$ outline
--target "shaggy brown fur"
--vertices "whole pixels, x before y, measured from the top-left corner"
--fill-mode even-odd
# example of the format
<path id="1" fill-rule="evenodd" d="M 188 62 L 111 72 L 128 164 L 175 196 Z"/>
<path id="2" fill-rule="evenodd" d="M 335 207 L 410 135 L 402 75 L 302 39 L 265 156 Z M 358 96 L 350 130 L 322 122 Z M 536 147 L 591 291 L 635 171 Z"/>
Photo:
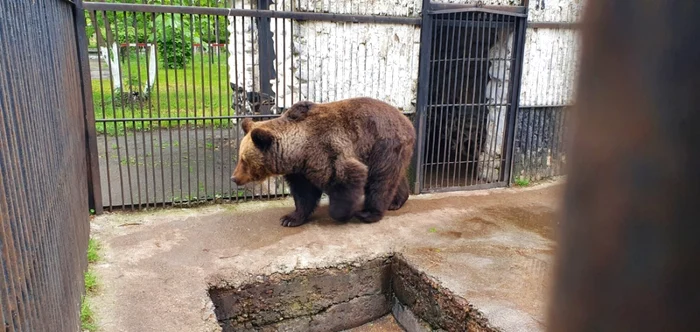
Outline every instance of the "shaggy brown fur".
<path id="1" fill-rule="evenodd" d="M 387 210 L 400 209 L 409 197 L 409 185 L 405 175 L 414 149 L 415 135 L 413 125 L 399 110 L 384 102 L 368 98 L 354 98 L 330 103 L 317 104 L 310 102 L 300 102 L 294 105 L 279 118 L 266 121 L 254 122 L 247 118 L 242 123 L 245 135 L 240 145 L 239 161 L 231 179 L 239 185 L 261 181 L 272 175 L 284 175 L 289 184 L 296 207 L 295 211 L 283 217 L 280 222 L 285 226 L 298 226 L 306 222 L 317 206 L 322 192 L 327 192 L 330 202 L 329 213 L 334 220 L 345 222 L 354 216 L 365 222 L 378 222 Z M 365 198 L 364 205 L 360 207 L 360 198 L 364 194 Z"/>

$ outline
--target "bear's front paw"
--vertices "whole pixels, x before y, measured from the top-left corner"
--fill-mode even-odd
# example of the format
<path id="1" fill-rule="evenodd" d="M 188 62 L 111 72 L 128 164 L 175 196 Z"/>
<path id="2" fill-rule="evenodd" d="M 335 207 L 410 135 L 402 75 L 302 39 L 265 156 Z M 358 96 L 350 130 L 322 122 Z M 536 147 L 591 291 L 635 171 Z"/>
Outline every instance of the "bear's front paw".
<path id="1" fill-rule="evenodd" d="M 356 217 L 360 220 L 366 223 L 373 223 L 378 221 L 382 219 L 384 217 L 381 213 L 373 211 L 363 210 L 356 214 Z"/>
<path id="2" fill-rule="evenodd" d="M 388 208 L 389 211 L 395 211 L 400 209 L 403 205 L 402 203 L 400 204 L 401 203 L 392 202 Z"/>
<path id="3" fill-rule="evenodd" d="M 296 227 L 306 223 L 306 219 L 296 213 L 293 212 L 282 217 L 280 220 L 281 225 L 285 227 Z"/>

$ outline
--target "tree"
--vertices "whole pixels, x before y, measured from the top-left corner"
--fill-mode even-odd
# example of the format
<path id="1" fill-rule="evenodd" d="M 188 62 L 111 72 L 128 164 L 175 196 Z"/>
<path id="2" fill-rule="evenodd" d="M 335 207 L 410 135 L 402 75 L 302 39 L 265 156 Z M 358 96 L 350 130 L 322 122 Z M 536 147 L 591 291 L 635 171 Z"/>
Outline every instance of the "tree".
<path id="1" fill-rule="evenodd" d="M 228 37 L 227 20 L 214 17 L 177 14 L 162 14 L 119 12 L 89 12 L 86 32 L 91 39 L 95 35 L 101 56 L 109 63 L 112 68 L 117 68 L 124 51 L 131 46 L 122 47 L 123 44 L 138 43 L 148 43 L 157 45 L 161 63 L 169 68 L 174 69 L 184 68 L 192 56 L 193 44 L 200 44 L 205 47 L 212 42 L 224 42 Z M 188 5 L 193 6 L 216 7 L 227 4 L 225 0 L 122 0 L 102 0 L 111 3 L 144 3 L 154 5 Z M 119 70 L 112 70 L 112 79 L 115 92 L 121 93 L 122 88 Z M 149 73 L 151 77 L 155 77 L 156 71 L 155 63 L 149 63 Z M 152 79 L 143 89 L 147 96 L 153 84 Z M 129 78 L 127 82 L 130 96 L 133 84 Z M 151 47 L 151 55 L 148 59 L 153 59 L 155 55 Z"/>

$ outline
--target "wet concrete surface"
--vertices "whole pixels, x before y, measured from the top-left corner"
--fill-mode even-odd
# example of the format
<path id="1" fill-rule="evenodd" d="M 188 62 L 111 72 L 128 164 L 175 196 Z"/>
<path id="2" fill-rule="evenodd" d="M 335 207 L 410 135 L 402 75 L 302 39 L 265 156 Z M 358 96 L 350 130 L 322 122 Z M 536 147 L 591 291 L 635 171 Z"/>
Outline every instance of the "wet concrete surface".
<path id="1" fill-rule="evenodd" d="M 352 221 L 346 224 L 335 223 L 327 215 L 327 202 L 322 202 L 311 223 L 295 228 L 279 227 L 279 218 L 293 208 L 292 200 L 213 206 L 194 209 L 171 209 L 152 212 L 106 214 L 94 219 L 92 227 L 93 234 L 103 245 L 102 261 L 94 267 L 102 283 L 100 293 L 93 301 L 101 331 L 218 331 L 219 327 L 208 292 L 210 287 L 234 287 L 257 281 L 261 275 L 290 272 L 296 269 L 333 267 L 343 263 L 367 260 L 400 251 L 406 261 L 437 280 L 440 284 L 468 301 L 488 319 L 490 324 L 505 331 L 543 331 L 552 259 L 555 248 L 556 216 L 562 184 L 556 182 L 525 189 L 508 189 L 413 196 L 401 210 L 389 213 L 380 223 L 368 224 Z"/>

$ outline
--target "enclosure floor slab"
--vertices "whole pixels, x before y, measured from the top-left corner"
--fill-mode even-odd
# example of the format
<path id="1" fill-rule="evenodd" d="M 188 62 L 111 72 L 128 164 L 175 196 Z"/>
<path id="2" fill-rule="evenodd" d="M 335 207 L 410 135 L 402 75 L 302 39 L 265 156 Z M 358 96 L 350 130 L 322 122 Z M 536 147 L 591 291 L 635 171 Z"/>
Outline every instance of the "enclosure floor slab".
<path id="1" fill-rule="evenodd" d="M 295 269 L 331 267 L 352 261 L 363 261 L 399 252 L 406 261 L 473 305 L 489 320 L 490 325 L 508 332 L 525 331 L 543 331 L 557 224 L 556 218 L 564 180 L 560 180 L 528 188 L 516 188 L 413 196 L 400 211 L 389 212 L 379 223 L 365 224 L 354 220 L 345 224 L 336 223 L 328 217 L 327 202 L 323 202 L 310 223 L 296 228 L 286 228 L 279 225 L 279 218 L 293 209 L 293 200 L 222 205 L 188 209 L 171 209 L 148 212 L 104 214 L 92 221 L 92 235 L 102 243 L 101 260 L 93 267 L 101 283 L 98 295 L 91 301 L 101 331 L 159 331 L 219 331 L 219 327 L 208 292 L 209 287 L 231 287 L 253 282 L 261 275 L 290 272 Z"/>
<path id="2" fill-rule="evenodd" d="M 345 331 L 343 332 L 405 332 L 391 314 L 388 315 L 374 321 L 370 322 L 358 327 Z"/>

